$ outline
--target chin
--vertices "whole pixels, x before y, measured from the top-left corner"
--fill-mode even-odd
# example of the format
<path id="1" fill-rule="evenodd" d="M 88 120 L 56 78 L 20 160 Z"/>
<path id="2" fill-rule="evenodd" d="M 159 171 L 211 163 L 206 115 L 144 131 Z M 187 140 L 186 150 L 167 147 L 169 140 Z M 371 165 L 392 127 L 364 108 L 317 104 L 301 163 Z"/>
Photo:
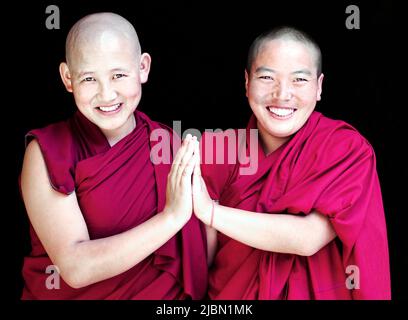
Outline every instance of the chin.
<path id="1" fill-rule="evenodd" d="M 121 124 L 116 122 L 111 121 L 110 123 L 104 122 L 99 122 L 98 127 L 104 130 L 111 131 L 115 130 L 121 127 Z"/>
<path id="2" fill-rule="evenodd" d="M 286 132 L 278 131 L 268 131 L 268 135 L 269 134 L 274 137 L 282 139 L 288 138 L 293 135 L 293 132 L 291 131 L 284 131 Z"/>
<path id="3" fill-rule="evenodd" d="M 291 125 L 283 125 L 281 124 L 280 126 L 274 125 L 270 125 L 266 127 L 267 129 L 267 133 L 275 137 L 280 138 L 286 138 L 292 135 L 298 130 L 294 130 L 293 126 Z"/>

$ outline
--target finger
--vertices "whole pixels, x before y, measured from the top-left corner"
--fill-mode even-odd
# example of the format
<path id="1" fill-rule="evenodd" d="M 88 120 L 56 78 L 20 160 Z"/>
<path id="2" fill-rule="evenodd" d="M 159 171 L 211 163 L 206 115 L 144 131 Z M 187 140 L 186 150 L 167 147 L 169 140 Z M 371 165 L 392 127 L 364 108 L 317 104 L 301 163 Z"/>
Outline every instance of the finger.
<path id="1" fill-rule="evenodd" d="M 173 158 L 173 163 L 171 167 L 170 171 L 168 175 L 168 180 L 167 182 L 173 191 L 177 186 L 178 181 L 177 178 L 177 173 L 180 163 L 181 159 L 183 156 L 186 150 L 188 144 L 191 139 L 191 135 L 188 134 L 184 140 L 183 141 L 174 159 Z"/>
<path id="2" fill-rule="evenodd" d="M 201 163 L 199 148 L 199 143 L 198 143 L 195 149 L 195 151 L 196 161 L 194 165 L 193 178 L 193 193 L 195 193 L 200 192 L 201 189 L 200 184 L 201 186 L 200 176 L 201 178 L 201 174 L 200 161 Z"/>
<path id="3" fill-rule="evenodd" d="M 175 159 L 174 157 L 173 163 L 180 163 L 180 161 L 182 157 L 185 152 L 190 140 L 192 139 L 192 136 L 189 134 L 188 133 L 186 137 L 183 141 L 181 146 L 176 154 Z"/>
<path id="4" fill-rule="evenodd" d="M 192 181 L 193 182 L 192 185 L 193 194 L 194 194 L 198 195 L 201 189 L 200 185 L 201 183 L 200 179 L 200 175 L 196 173 L 197 167 L 197 162 L 199 162 L 200 161 L 196 161 L 196 164 L 194 166 L 193 176 Z"/>
<path id="5" fill-rule="evenodd" d="M 193 159 L 194 153 L 194 144 L 196 140 L 192 139 L 195 137 L 193 137 L 190 141 L 185 153 L 183 157 L 177 170 L 177 174 L 176 181 L 180 182 L 182 178 L 182 176 L 187 174 L 186 171 L 186 167 L 191 165 L 193 170 L 194 164 L 191 160 Z"/>
<path id="6" fill-rule="evenodd" d="M 182 144 L 173 160 L 173 163 L 169 174 L 172 175 L 176 175 L 182 158 L 184 155 L 187 149 L 188 144 L 192 137 L 190 134 L 187 134 L 186 138 L 183 140 Z"/>
<path id="7" fill-rule="evenodd" d="M 194 152 L 194 145 L 196 142 L 196 140 L 195 139 L 191 139 L 186 147 L 185 153 L 184 153 L 182 158 L 180 160 L 179 167 L 178 165 L 176 176 L 176 184 L 178 181 L 179 183 L 182 176 L 186 166 L 189 162 Z"/>
<path id="8" fill-rule="evenodd" d="M 194 164 L 196 161 L 195 155 L 193 154 L 186 165 L 182 174 L 182 183 L 187 183 L 191 185 L 191 176 L 193 172 L 194 168 Z"/>
<path id="9" fill-rule="evenodd" d="M 191 179 L 194 166 L 195 159 L 193 155 L 185 167 L 184 171 L 181 178 L 181 183 L 182 193 L 186 195 L 189 199 L 191 206 L 193 205 L 192 186 L 192 181 Z"/>
<path id="10" fill-rule="evenodd" d="M 200 150 L 200 145 L 198 142 L 195 147 L 194 154 L 196 155 L 197 159 L 197 160 L 194 166 L 194 175 L 201 176 L 201 169 L 200 165 L 201 161 Z"/>

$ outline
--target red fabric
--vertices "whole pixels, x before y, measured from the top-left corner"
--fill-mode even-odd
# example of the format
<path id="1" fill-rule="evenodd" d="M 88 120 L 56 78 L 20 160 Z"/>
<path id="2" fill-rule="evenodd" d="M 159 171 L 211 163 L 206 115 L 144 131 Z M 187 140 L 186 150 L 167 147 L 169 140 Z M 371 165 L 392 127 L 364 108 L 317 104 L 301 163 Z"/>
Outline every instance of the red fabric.
<path id="1" fill-rule="evenodd" d="M 137 127 L 127 136 L 112 147 L 99 129 L 78 112 L 70 120 L 32 131 L 26 137 L 37 139 L 44 157 L 53 189 L 68 195 L 75 190 L 81 210 L 85 218 L 91 239 L 108 237 L 128 230 L 144 222 L 163 209 L 165 201 L 166 180 L 171 164 L 154 165 L 150 160 L 150 149 L 158 142 L 150 141 L 150 133 L 155 129 L 164 129 L 169 132 L 169 141 L 164 144 L 171 146 L 173 139 L 171 130 L 151 120 L 141 112 L 135 111 Z M 45 283 L 50 274 L 45 273 L 46 267 L 52 264 L 37 236 L 31 226 L 32 252 L 24 261 L 23 272 L 25 283 L 22 299 L 183 299 L 187 298 L 200 299 L 205 295 L 207 283 L 206 247 L 205 230 L 194 216 L 180 232 L 150 256 L 126 272 L 109 279 L 78 289 L 71 288 L 60 278 L 60 289 L 47 289 Z"/>
<path id="2" fill-rule="evenodd" d="M 209 278 L 209 298 L 214 299 L 390 299 L 390 284 L 389 259 L 385 219 L 379 182 L 377 177 L 374 151 L 368 142 L 351 126 L 341 121 L 332 120 L 315 111 L 304 126 L 286 143 L 266 157 L 259 144 L 259 160 L 256 175 L 239 175 L 239 165 L 202 164 L 203 175 L 212 198 L 218 199 L 221 205 L 257 212 L 275 214 L 307 214 L 315 210 L 329 217 L 338 237 L 312 256 L 308 257 L 262 251 L 245 245 L 220 233 L 218 237 L 218 249 Z M 347 290 L 346 281 L 349 276 L 356 277 L 355 269 L 347 269 L 348 266 L 358 266 L 360 289 Z M 203 155 L 211 150 L 204 148 L 207 141 L 219 133 L 204 135 L 202 141 Z M 246 148 L 249 149 L 248 130 L 256 127 L 256 120 L 253 115 L 247 128 Z M 214 145 L 213 152 L 223 147 Z"/>

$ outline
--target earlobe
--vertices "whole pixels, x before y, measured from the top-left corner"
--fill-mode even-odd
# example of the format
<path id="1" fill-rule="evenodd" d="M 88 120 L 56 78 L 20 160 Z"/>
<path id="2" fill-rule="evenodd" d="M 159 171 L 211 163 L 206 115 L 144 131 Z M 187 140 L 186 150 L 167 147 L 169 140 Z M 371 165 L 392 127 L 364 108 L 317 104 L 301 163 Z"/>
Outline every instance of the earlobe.
<path id="1" fill-rule="evenodd" d="M 143 83 L 147 82 L 151 64 L 151 57 L 148 53 L 144 53 L 141 55 L 140 62 L 140 75 L 141 83 Z"/>
<path id="2" fill-rule="evenodd" d="M 72 86 L 72 82 L 70 72 L 68 66 L 65 62 L 62 62 L 59 67 L 59 69 L 60 75 L 65 87 L 68 92 L 73 92 Z"/>

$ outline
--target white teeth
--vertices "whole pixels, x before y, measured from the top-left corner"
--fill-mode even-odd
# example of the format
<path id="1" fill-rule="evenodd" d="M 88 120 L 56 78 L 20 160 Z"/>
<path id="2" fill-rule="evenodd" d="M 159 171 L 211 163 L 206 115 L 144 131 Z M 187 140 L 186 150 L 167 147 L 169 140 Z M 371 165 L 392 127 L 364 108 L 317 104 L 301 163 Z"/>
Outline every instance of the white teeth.
<path id="1" fill-rule="evenodd" d="M 268 110 L 273 113 L 277 115 L 282 117 L 291 115 L 291 114 L 295 112 L 295 109 L 284 108 L 268 107 Z"/>
<path id="2" fill-rule="evenodd" d="M 120 103 L 117 104 L 109 107 L 98 107 L 101 111 L 105 112 L 109 112 L 114 111 L 118 109 L 120 105 Z"/>

